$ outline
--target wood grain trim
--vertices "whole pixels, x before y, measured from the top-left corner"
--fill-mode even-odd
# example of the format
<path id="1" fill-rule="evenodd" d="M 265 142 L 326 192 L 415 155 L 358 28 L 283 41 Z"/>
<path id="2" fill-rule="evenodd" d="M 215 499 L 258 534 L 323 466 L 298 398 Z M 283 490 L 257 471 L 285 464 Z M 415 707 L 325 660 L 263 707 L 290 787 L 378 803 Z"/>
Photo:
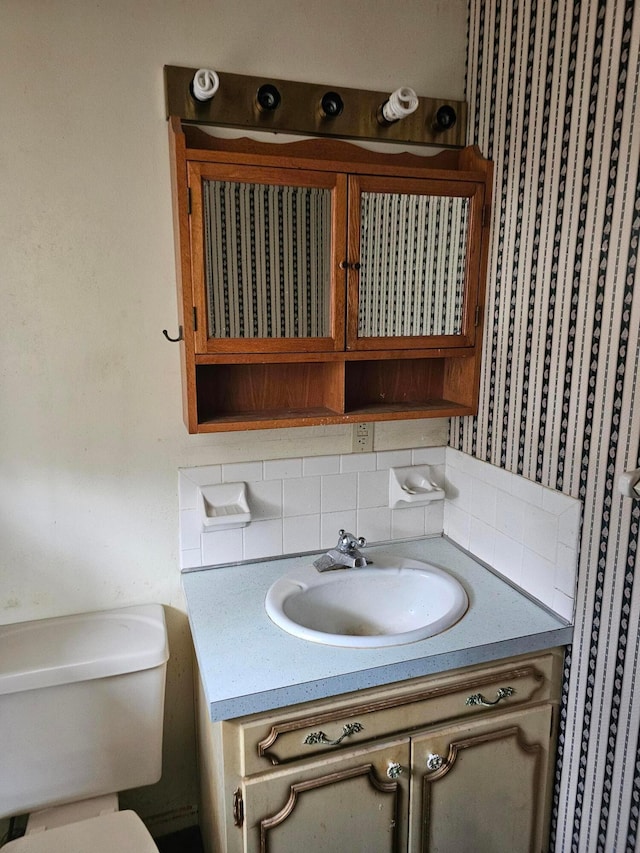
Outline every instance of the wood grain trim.
<path id="1" fill-rule="evenodd" d="M 451 180 L 451 171 L 455 172 L 455 181 L 481 182 L 488 185 L 491 175 L 487 160 L 481 154 L 477 146 L 472 146 L 456 151 L 442 151 L 435 155 L 421 155 L 405 152 L 392 153 L 375 151 L 341 140 L 311 138 L 294 142 L 280 143 L 262 142 L 247 138 L 228 139 L 204 132 L 196 127 L 185 124 L 181 126 L 185 136 L 188 157 L 195 160 L 254 165 L 275 166 L 366 174 L 374 167 L 377 174 L 403 177 L 424 176 L 427 171 L 434 180 Z M 180 123 L 179 119 L 172 117 L 172 121 Z"/>

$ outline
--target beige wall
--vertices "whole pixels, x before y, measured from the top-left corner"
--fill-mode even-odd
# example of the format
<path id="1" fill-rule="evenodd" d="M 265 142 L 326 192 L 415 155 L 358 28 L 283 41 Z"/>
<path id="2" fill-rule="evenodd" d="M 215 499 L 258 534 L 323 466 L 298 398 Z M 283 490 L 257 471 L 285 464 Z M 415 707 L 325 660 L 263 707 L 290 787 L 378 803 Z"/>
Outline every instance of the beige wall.
<path id="1" fill-rule="evenodd" d="M 346 0 L 253 2 L 188 0 L 86 2 L 82 0 L 3 0 L 0 9 L 0 286 L 3 300 L 0 341 L 0 623 L 147 601 L 163 601 L 169 608 L 172 656 L 168 688 L 165 781 L 132 801 L 145 816 L 182 814 L 187 824 L 196 798 L 191 735 L 190 647 L 177 566 L 177 467 L 224 461 L 349 451 L 350 435 L 344 427 L 234 434 L 220 437 L 188 436 L 181 420 L 178 349 L 165 341 L 160 331 L 177 327 L 166 125 L 163 104 L 162 64 L 207 65 L 230 71 L 379 89 L 411 84 L 421 95 L 463 98 L 466 25 L 466 0 Z M 421 444 L 421 424 L 387 426 L 377 434 L 380 447 Z M 155 821 L 155 832 L 178 825 Z"/>

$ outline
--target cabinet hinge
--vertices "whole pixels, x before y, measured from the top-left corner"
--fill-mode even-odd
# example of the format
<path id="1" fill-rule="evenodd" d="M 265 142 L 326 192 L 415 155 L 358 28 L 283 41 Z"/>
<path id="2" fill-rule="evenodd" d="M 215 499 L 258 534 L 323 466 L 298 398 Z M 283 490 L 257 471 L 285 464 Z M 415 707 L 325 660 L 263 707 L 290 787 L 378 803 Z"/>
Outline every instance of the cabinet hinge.
<path id="1" fill-rule="evenodd" d="M 490 223 L 491 219 L 491 204 L 487 204 L 483 206 L 482 219 L 482 227 L 488 227 Z"/>
<path id="2" fill-rule="evenodd" d="M 234 792 L 233 797 L 233 817 L 235 826 L 240 827 L 243 825 L 244 817 L 244 805 L 241 791 L 238 787 Z"/>
<path id="3" fill-rule="evenodd" d="M 193 308 L 193 319 L 192 317 L 193 332 L 197 332 L 197 310 L 195 306 Z"/>
<path id="4" fill-rule="evenodd" d="M 192 200 L 191 189 L 189 186 L 187 189 L 187 211 L 188 215 L 191 215 L 192 211 Z"/>
<path id="5" fill-rule="evenodd" d="M 476 327 L 480 324 L 481 310 L 481 306 L 478 304 L 475 309 L 475 317 L 474 324 Z"/>

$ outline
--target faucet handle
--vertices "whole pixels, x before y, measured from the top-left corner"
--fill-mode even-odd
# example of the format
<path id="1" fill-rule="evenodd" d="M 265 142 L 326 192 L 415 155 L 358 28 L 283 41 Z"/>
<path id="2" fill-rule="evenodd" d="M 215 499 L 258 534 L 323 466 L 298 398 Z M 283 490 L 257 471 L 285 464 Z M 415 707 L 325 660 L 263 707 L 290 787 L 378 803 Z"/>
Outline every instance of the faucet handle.
<path id="1" fill-rule="evenodd" d="M 354 550 L 358 547 L 362 547 L 366 546 L 366 539 L 363 537 L 356 538 L 352 533 L 347 532 L 343 529 L 340 529 L 338 533 L 339 537 L 337 545 L 337 550 L 346 553 Z"/>

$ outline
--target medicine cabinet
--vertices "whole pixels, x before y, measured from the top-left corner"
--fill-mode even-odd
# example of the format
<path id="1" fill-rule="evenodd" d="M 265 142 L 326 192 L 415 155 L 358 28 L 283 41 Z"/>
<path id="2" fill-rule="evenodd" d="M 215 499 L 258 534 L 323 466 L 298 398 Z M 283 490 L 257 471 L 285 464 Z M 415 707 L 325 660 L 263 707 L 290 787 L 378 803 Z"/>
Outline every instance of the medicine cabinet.
<path id="1" fill-rule="evenodd" d="M 374 152 L 352 144 L 326 139 L 277 144 L 217 138 L 172 116 L 169 120 L 180 320 L 184 418 L 190 433 L 473 414 L 477 407 L 492 165 L 474 148 L 443 152 L 432 157 Z"/>

